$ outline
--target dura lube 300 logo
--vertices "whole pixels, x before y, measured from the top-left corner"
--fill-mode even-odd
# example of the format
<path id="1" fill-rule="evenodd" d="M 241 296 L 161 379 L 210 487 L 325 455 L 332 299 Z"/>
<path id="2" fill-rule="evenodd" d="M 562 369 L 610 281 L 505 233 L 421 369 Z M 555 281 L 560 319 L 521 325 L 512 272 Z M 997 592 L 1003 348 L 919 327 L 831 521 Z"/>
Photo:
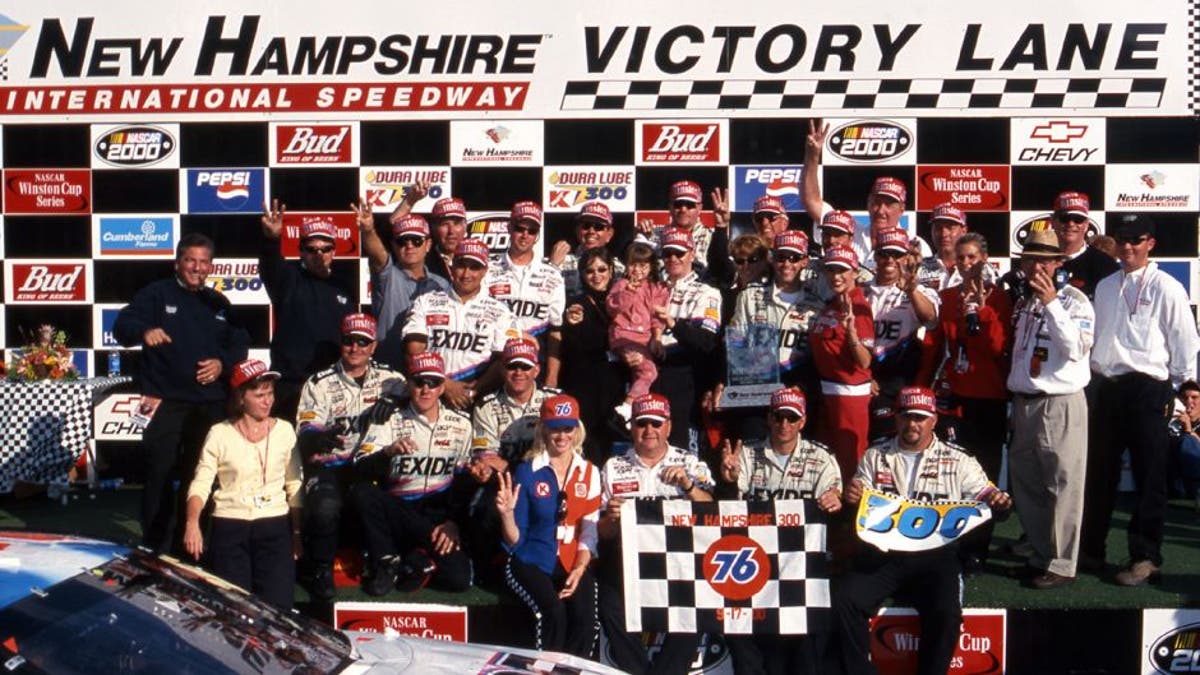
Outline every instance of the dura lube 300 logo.
<path id="1" fill-rule="evenodd" d="M 154 166 L 162 164 L 175 155 L 177 146 L 176 136 L 164 127 L 147 125 L 130 125 L 108 129 L 95 137 L 93 151 L 97 160 L 108 167 L 125 168 L 137 168 Z"/>
<path id="2" fill-rule="evenodd" d="M 836 128 L 829 134 L 827 141 L 829 150 L 840 159 L 854 163 L 883 162 L 894 159 L 908 152 L 913 144 L 913 134 L 905 127 L 895 122 L 884 120 L 851 121 Z"/>

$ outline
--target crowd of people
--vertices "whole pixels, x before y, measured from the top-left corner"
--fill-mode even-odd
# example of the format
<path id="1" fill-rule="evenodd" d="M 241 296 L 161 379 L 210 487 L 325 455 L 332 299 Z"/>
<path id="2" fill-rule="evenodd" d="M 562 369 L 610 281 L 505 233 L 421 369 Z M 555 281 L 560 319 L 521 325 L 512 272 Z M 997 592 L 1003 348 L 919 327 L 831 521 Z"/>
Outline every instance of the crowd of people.
<path id="1" fill-rule="evenodd" d="M 144 433 L 146 477 L 141 517 L 146 547 L 203 558 L 216 573 L 288 608 L 297 571 L 316 601 L 335 600 L 334 562 L 339 549 L 361 549 L 367 562 L 362 589 L 373 597 L 426 586 L 459 591 L 481 582 L 503 585 L 528 609 L 538 647 L 593 657 L 602 624 L 617 666 L 631 672 L 684 672 L 700 637 L 669 634 L 651 661 L 642 638 L 624 631 L 619 508 L 628 499 L 813 499 L 830 520 L 836 639 L 731 638 L 737 672 L 818 672 L 823 658 L 839 658 L 846 672 L 868 672 L 866 620 L 887 597 L 902 591 L 921 611 L 920 672 L 946 672 L 961 622 L 960 576 L 986 562 L 991 530 L 980 527 L 957 546 L 915 554 L 886 553 L 855 541 L 850 515 L 866 488 L 914 500 L 973 498 L 1002 511 L 1014 505 L 1024 531 L 1025 584 L 1047 590 L 1070 584 L 1079 572 L 1104 573 L 1122 452 L 1129 450 L 1136 493 L 1127 561 L 1111 579 L 1132 587 L 1159 579 L 1168 478 L 1171 461 L 1193 468 L 1200 444 L 1200 387 L 1195 382 L 1200 339 L 1184 288 L 1149 260 L 1158 233 L 1149 217 L 1133 214 L 1110 224 L 1117 259 L 1087 244 L 1088 195 L 1066 190 L 1055 199 L 1051 226 L 1032 230 L 1012 270 L 1001 276 L 988 260 L 988 243 L 952 203 L 931 210 L 931 245 L 900 228 L 908 189 L 898 178 L 878 177 L 867 196 L 868 224 L 823 202 L 816 178 L 826 129 L 816 124 L 806 146 L 804 200 L 820 241 L 795 228 L 778 197 L 758 198 L 748 232 L 734 237 L 726 193 L 710 192 L 715 228 L 702 225 L 703 189 L 686 179 L 669 188 L 670 224 L 637 223 L 633 240 L 619 247 L 609 207 L 590 201 L 578 213 L 574 241 L 555 241 L 544 260 L 536 254 L 544 220 L 537 202 L 517 201 L 508 222 L 509 248 L 497 257 L 466 233 L 466 204 L 452 196 L 437 201 L 428 217 L 411 212 L 430 187 L 415 183 L 384 226 L 365 204 L 353 204 L 371 274 L 371 312 L 363 313 L 331 268 L 337 232 L 323 221 L 303 225 L 299 263 L 283 260 L 278 241 L 285 205 L 265 207 L 259 268 L 274 311 L 271 365 L 247 358 L 249 336 L 232 318 L 228 301 L 205 284 L 216 245 L 204 235 L 188 234 L 179 242 L 174 277 L 142 289 L 120 313 L 113 331 L 124 346 L 143 346 L 139 380 L 151 417 Z M 769 379 L 761 402 L 735 407 L 728 364 L 743 356 L 725 334 L 769 339 Z M 997 488 L 1006 444 L 1012 499 Z M 1187 406 L 1169 429 L 1177 393 Z"/>

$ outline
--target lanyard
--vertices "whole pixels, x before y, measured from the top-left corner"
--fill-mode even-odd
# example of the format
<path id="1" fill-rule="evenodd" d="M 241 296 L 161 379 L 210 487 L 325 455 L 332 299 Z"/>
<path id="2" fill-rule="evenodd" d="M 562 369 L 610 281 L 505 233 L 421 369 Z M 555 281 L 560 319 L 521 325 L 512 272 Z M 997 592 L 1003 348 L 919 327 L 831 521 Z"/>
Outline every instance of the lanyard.
<path id="1" fill-rule="evenodd" d="M 1130 303 L 1127 295 L 1125 292 L 1125 281 L 1131 275 L 1123 273 L 1120 289 L 1120 293 L 1129 313 L 1131 319 L 1135 316 L 1147 275 L 1143 267 L 1143 274 L 1137 279 L 1136 292 L 1133 303 Z"/>

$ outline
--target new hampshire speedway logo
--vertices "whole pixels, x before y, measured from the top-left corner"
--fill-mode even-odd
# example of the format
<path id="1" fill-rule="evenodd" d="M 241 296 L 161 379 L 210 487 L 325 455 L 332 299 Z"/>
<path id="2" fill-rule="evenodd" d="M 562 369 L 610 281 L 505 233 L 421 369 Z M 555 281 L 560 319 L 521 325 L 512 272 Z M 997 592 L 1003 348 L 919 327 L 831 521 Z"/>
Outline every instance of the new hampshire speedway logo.
<path id="1" fill-rule="evenodd" d="M 8 81 L 8 69 L 7 56 L 8 52 L 13 46 L 28 30 L 29 26 L 21 24 L 6 15 L 0 14 L 0 81 Z"/>

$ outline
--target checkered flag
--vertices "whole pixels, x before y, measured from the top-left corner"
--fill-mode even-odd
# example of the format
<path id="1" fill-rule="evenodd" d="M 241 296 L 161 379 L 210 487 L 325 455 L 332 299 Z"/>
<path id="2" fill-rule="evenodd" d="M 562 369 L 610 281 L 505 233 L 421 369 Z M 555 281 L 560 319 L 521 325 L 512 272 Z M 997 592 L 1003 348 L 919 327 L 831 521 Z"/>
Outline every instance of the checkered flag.
<path id="1" fill-rule="evenodd" d="M 826 630 L 830 620 L 830 594 L 826 560 L 826 527 L 821 513 L 812 500 L 691 502 L 687 500 L 631 500 L 622 505 L 621 522 L 626 628 L 631 631 L 781 635 Z"/>

